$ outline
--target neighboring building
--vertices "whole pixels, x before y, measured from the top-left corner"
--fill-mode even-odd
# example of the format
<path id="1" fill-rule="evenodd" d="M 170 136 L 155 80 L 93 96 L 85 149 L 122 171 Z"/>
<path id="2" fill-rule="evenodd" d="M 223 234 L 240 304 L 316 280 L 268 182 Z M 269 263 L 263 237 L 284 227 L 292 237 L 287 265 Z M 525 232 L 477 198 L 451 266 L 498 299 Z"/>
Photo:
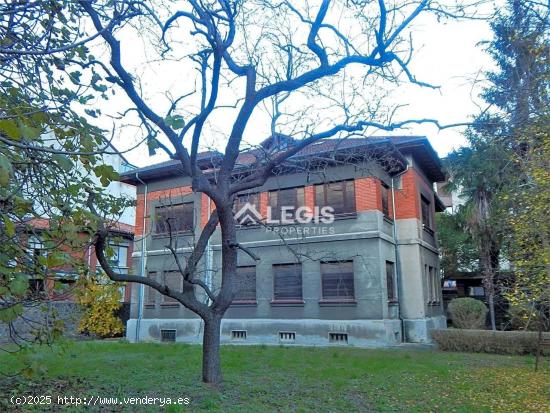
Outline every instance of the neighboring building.
<path id="1" fill-rule="evenodd" d="M 50 271 L 47 275 L 36 273 L 36 277 L 29 280 L 31 288 L 34 292 L 43 292 L 48 294 L 49 298 L 57 301 L 72 300 L 72 288 L 79 275 L 70 265 Z M 113 247 L 115 255 L 112 259 L 113 266 L 121 272 L 127 272 L 131 266 L 131 256 L 134 236 L 135 208 L 127 208 L 117 222 L 113 224 L 113 232 L 119 236 L 120 240 Z M 42 230 L 48 228 L 49 222 L 47 218 L 33 219 L 30 222 L 34 232 L 28 236 L 28 245 L 34 257 L 47 253 L 43 245 L 40 234 Z M 136 190 L 135 186 L 122 182 L 111 182 L 105 190 L 107 194 L 117 197 L 125 197 L 136 200 Z M 121 174 L 136 168 L 131 165 L 121 153 L 116 154 L 102 154 L 103 164 L 110 165 Z M 78 260 L 87 265 L 92 273 L 100 270 L 93 247 L 89 246 L 84 251 L 67 251 Z M 130 288 L 122 287 L 122 302 L 130 302 Z M 98 177 L 90 173 L 90 178 L 99 183 Z M 115 147 L 110 147 L 115 151 Z"/>
<path id="2" fill-rule="evenodd" d="M 442 304 L 438 248 L 435 235 L 434 214 L 445 208 L 433 190 L 433 183 L 445 180 L 438 156 L 425 137 L 388 137 L 322 141 L 301 151 L 264 185 L 239 196 L 236 202 L 236 209 L 247 203 L 265 219 L 268 215 L 268 206 L 272 206 L 270 218 L 278 218 L 279 207 L 288 206 L 310 208 L 332 206 L 337 218 L 331 223 L 308 223 L 272 226 L 268 229 L 263 225 L 241 225 L 237 240 L 261 259 L 257 261 L 239 251 L 238 263 L 239 283 L 233 305 L 227 311 L 222 322 L 222 342 L 291 343 L 310 345 L 347 344 L 363 346 L 429 341 L 429 329 L 446 327 Z M 136 237 L 143 237 L 143 242 L 136 242 L 133 255 L 135 273 L 159 279 L 176 288 L 181 281 L 174 261 L 166 247 L 168 237 L 165 219 L 171 217 L 171 228 L 177 231 L 178 250 L 184 255 L 189 253 L 213 206 L 205 194 L 192 192 L 189 177 L 184 176 L 178 161 L 168 161 L 122 174 L 122 181 L 137 186 Z M 129 340 L 175 340 L 183 342 L 201 342 L 202 320 L 173 300 L 141 285 L 134 285 L 127 334 Z M 203 261 L 206 281 L 215 288 L 220 285 L 221 269 L 220 234 L 218 229 L 211 239 Z M 270 145 L 292 145 L 290 137 L 283 144 L 279 138 L 266 141 L 261 149 L 242 152 L 236 164 L 249 168 L 265 150 L 274 150 Z M 210 152 L 199 156 L 201 168 L 215 176 L 218 154 Z"/>

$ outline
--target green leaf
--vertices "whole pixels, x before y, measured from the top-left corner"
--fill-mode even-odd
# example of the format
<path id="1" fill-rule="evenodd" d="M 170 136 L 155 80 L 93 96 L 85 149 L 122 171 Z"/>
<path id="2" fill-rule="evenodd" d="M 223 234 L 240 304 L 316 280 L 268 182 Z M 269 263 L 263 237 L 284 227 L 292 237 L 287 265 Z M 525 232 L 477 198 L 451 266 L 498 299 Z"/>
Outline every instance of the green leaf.
<path id="1" fill-rule="evenodd" d="M 4 154 L 0 153 L 0 186 L 4 187 L 8 186 L 10 177 L 13 171 L 11 163 L 9 159 Z"/>
<path id="2" fill-rule="evenodd" d="M 12 222 L 10 218 L 5 214 L 2 214 L 2 216 L 5 226 L 6 233 L 9 237 L 13 237 L 15 234 L 16 227 L 14 222 Z"/>
<path id="3" fill-rule="evenodd" d="M 14 320 L 23 313 L 23 305 L 19 303 L 15 305 L 2 310 L 0 310 L 0 321 L 7 322 L 13 321 Z M 25 282 L 28 286 L 26 279 Z"/>
<path id="4" fill-rule="evenodd" d="M 34 140 L 40 137 L 41 133 L 40 129 L 21 124 L 19 128 L 23 137 L 32 140 Z"/>
<path id="5" fill-rule="evenodd" d="M 70 158 L 62 154 L 53 154 L 52 158 L 65 172 L 69 172 L 74 166 L 74 165 Z"/>
<path id="6" fill-rule="evenodd" d="M 11 293 L 15 295 L 20 296 L 25 294 L 28 288 L 28 280 L 27 276 L 23 275 L 19 275 L 10 282 L 8 287 Z"/>
<path id="7" fill-rule="evenodd" d="M 165 118 L 165 122 L 170 126 L 175 129 L 181 129 L 185 126 L 185 122 L 182 116 L 180 115 L 174 115 L 172 116 L 168 116 Z"/>
<path id="8" fill-rule="evenodd" d="M 0 120 L 0 132 L 5 135 L 9 138 L 13 140 L 19 140 L 21 137 L 21 132 L 17 124 L 14 120 L 6 119 L 2 120 Z"/>

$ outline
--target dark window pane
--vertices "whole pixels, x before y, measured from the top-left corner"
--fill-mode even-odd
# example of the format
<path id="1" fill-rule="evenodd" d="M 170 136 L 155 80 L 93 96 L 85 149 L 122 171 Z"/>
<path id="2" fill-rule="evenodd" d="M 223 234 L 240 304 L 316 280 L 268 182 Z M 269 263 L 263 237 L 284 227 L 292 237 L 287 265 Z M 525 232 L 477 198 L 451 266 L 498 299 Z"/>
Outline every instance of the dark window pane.
<path id="1" fill-rule="evenodd" d="M 430 201 L 429 201 L 423 196 L 421 196 L 422 218 L 422 222 L 426 227 L 431 228 L 431 208 Z"/>
<path id="2" fill-rule="evenodd" d="M 155 219 L 156 217 L 155 233 L 160 234 L 165 234 L 181 232 L 188 232 L 193 230 L 194 220 L 193 207 L 193 203 L 186 203 L 182 204 L 155 207 Z"/>
<path id="3" fill-rule="evenodd" d="M 294 219 L 296 209 L 304 205 L 304 187 L 299 188 L 291 188 L 274 191 L 270 191 L 268 195 L 269 201 L 269 205 L 271 209 L 271 218 L 275 220 L 280 220 L 282 215 L 281 213 L 283 208 L 285 208 L 285 215 L 287 219 Z"/>
<path id="4" fill-rule="evenodd" d="M 354 299 L 354 288 L 353 265 L 353 261 L 346 261 L 348 262 L 321 263 L 322 281 L 322 295 L 323 299 Z"/>
<path id="5" fill-rule="evenodd" d="M 355 192 L 354 181 L 350 180 L 324 184 L 322 185 L 316 185 L 315 189 L 316 205 L 321 207 L 326 206 L 333 207 L 335 215 L 351 213 L 356 212 L 355 197 Z"/>
<path id="6" fill-rule="evenodd" d="M 255 207 L 258 211 L 260 210 L 259 203 L 259 196 L 258 192 L 253 194 L 243 194 L 237 195 L 234 205 L 234 212 L 238 211 L 248 203 Z"/>
<path id="7" fill-rule="evenodd" d="M 246 267 L 238 267 L 236 277 L 235 292 L 234 301 L 249 301 L 256 300 L 256 267 L 252 266 L 248 266 Z"/>
<path id="8" fill-rule="evenodd" d="M 274 300 L 302 300 L 302 279 L 301 264 L 285 264 L 283 265 L 273 265 L 274 275 Z"/>
<path id="9" fill-rule="evenodd" d="M 386 185 L 382 184 L 381 188 L 382 204 L 382 208 L 383 214 L 387 217 L 389 217 L 389 189 Z"/>
<path id="10" fill-rule="evenodd" d="M 386 261 L 386 272 L 387 288 L 388 300 L 391 301 L 395 301 L 397 297 L 396 298 L 395 274 L 394 263 L 389 261 Z"/>

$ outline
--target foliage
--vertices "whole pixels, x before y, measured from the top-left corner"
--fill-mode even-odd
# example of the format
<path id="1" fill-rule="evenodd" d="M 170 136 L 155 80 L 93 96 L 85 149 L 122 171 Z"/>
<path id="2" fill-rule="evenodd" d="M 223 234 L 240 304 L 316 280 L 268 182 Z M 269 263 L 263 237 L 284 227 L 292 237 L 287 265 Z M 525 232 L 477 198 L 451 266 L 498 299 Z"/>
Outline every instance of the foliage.
<path id="1" fill-rule="evenodd" d="M 40 349 L 29 355 L 30 361 L 37 360 L 47 369 L 43 378 L 12 380 L 0 377 L 0 411 L 13 394 L 35 394 L 39 388 L 42 394 L 111 397 L 190 397 L 190 405 L 181 407 L 165 406 L 166 412 L 276 412 L 325 412 L 457 412 L 461 413 L 486 412 L 518 413 L 541 412 L 550 410 L 548 374 L 550 370 L 550 359 L 546 358 L 542 371 L 536 373 L 531 370 L 532 356 L 503 356 L 478 353 L 457 353 L 412 349 L 312 348 L 265 346 L 226 346 L 222 348 L 226 384 L 217 387 L 196 383 L 200 376 L 201 347 L 179 344 L 107 342 L 80 342 L 70 346 L 61 354 Z M 0 372 L 18 370 L 18 358 L 0 354 Z M 162 409 L 157 405 L 116 406 L 117 411 L 147 412 Z"/>
<path id="2" fill-rule="evenodd" d="M 443 330 L 432 330 L 431 335 L 433 339 L 437 344 L 439 349 L 445 351 L 470 352 L 478 352 L 496 354 L 509 354 L 513 355 L 536 354 L 538 342 L 538 336 L 536 332 L 516 331 L 463 330 L 464 329 L 445 329 Z M 545 354 L 550 355 L 548 347 Z M 546 338 L 550 338 L 549 334 Z"/>
<path id="3" fill-rule="evenodd" d="M 476 299 L 468 297 L 456 298 L 451 301 L 448 306 L 448 310 L 451 316 L 453 324 L 456 328 L 471 329 L 482 328 L 486 325 L 487 308 L 484 303 Z"/>
<path id="4" fill-rule="evenodd" d="M 0 321 L 10 323 L 22 314 L 25 307 L 47 299 L 47 295 L 30 293 L 28 286 L 28 279 L 45 280 L 53 275 L 57 269 L 77 266 L 83 262 L 70 251 L 83 251 L 95 231 L 95 218 L 88 210 L 86 203 L 90 192 L 95 193 L 101 214 L 115 219 L 128 202 L 103 195 L 103 187 L 118 177 L 111 167 L 104 165 L 103 155 L 109 147 L 102 130 L 90 124 L 82 115 L 94 110 L 91 100 L 97 95 L 107 99 L 105 81 L 95 72 L 92 55 L 86 46 L 87 39 L 81 25 L 82 14 L 76 2 L 41 1 L 37 2 L 4 2 L 0 7 L 0 16 L 5 23 L 0 28 L 0 60 L 2 67 L 0 76 Z"/>
<path id="5" fill-rule="evenodd" d="M 436 214 L 436 218 L 437 234 L 441 252 L 441 269 L 445 277 L 448 277 L 459 272 L 469 272 L 476 271 L 479 266 L 479 256 L 476 244 L 470 232 L 466 223 L 466 218 L 470 212 L 467 207 L 461 206 L 455 213 L 444 213 Z"/>
<path id="6" fill-rule="evenodd" d="M 81 319 L 79 327 L 80 331 L 96 335 L 100 337 L 112 337 L 120 334 L 125 330 L 122 322 L 115 312 L 121 308 L 121 300 L 120 285 L 109 281 L 107 277 L 101 275 L 94 277 L 84 277 L 78 280 L 75 297 L 77 303 L 83 307 L 84 313 Z"/>

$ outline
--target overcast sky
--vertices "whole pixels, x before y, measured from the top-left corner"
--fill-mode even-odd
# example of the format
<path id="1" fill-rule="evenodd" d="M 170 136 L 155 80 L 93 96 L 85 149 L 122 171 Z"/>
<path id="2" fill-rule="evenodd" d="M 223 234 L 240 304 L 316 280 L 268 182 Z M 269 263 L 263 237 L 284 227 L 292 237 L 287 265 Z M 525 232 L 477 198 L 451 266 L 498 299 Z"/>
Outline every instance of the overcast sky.
<path id="1" fill-rule="evenodd" d="M 479 86 L 474 87 L 475 79 L 484 77 L 483 72 L 491 69 L 493 64 L 490 58 L 477 43 L 491 39 L 491 32 L 487 21 L 477 20 L 463 20 L 444 23 L 439 23 L 432 17 L 427 17 L 414 22 L 414 33 L 415 55 L 409 66 L 418 79 L 442 86 L 438 91 L 413 85 L 406 85 L 399 88 L 392 98 L 397 103 L 407 105 L 400 111 L 400 118 L 434 118 L 445 124 L 469 121 L 471 117 L 480 111 Z M 442 157 L 452 150 L 464 144 L 461 128 L 449 129 L 440 131 L 432 125 L 420 125 L 394 133 L 402 135 L 422 135 L 427 136 L 438 153 Z M 146 52 L 135 38 L 122 39 L 125 61 L 134 63 L 130 68 L 139 73 Z M 138 166 L 153 164 L 166 159 L 164 153 L 153 157 L 147 156 L 147 148 L 143 146 L 125 154 L 126 158 L 132 163 Z M 246 137 L 250 141 L 261 141 L 269 134 L 269 122 L 259 117 L 252 122 Z M 151 81 L 170 90 L 174 83 L 169 83 L 167 73 L 157 73 Z M 132 140 L 123 136 L 114 142 L 122 150 L 129 147 Z M 180 73 L 174 77 L 179 83 L 186 75 Z M 118 97 L 108 103 L 116 106 Z M 175 67 L 172 75 L 178 73 Z"/>

